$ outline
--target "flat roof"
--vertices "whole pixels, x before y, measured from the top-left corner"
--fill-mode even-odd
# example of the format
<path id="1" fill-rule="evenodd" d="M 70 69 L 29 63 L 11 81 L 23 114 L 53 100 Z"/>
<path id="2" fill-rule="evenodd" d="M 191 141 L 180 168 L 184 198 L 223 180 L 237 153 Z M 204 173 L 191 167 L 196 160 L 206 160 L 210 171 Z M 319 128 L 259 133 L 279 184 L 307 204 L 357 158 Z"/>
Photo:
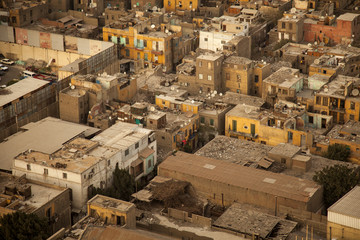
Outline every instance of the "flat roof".
<path id="1" fill-rule="evenodd" d="M 3 106 L 21 97 L 38 89 L 44 86 L 49 84 L 49 82 L 47 81 L 34 78 L 30 77 L 28 77 L 22 80 L 21 80 L 16 83 L 9 86 L 5 88 L 0 90 L 0 106 Z"/>
<path id="2" fill-rule="evenodd" d="M 119 211 L 124 212 L 128 211 L 131 207 L 132 208 L 136 206 L 132 203 L 109 197 L 98 194 L 88 201 L 88 205 L 89 204 L 100 206 L 105 208 Z"/>
<path id="3" fill-rule="evenodd" d="M 13 159 L 21 153 L 29 149 L 49 154 L 53 153 L 62 147 L 64 143 L 83 133 L 88 132 L 89 135 L 101 131 L 98 129 L 87 126 L 65 121 L 56 118 L 48 117 L 46 118 L 34 123 L 30 123 L 22 127 L 22 128 L 27 130 L 23 132 L 19 132 L 11 136 L 0 143 L 0 150 L 1 154 L 0 169 L 11 171 Z"/>
<path id="4" fill-rule="evenodd" d="M 360 186 L 355 186 L 355 187 L 340 199 L 329 208 L 328 207 L 328 212 L 333 212 L 357 218 L 360 218 Z"/>
<path id="5" fill-rule="evenodd" d="M 238 139 L 228 137 L 219 135 L 209 142 L 195 153 L 197 155 L 206 157 L 210 157 L 216 159 L 239 164 L 242 165 L 250 164 L 259 162 L 265 155 L 274 147 L 266 145 L 249 141 Z"/>
<path id="6" fill-rule="evenodd" d="M 299 73 L 299 70 L 297 69 L 286 67 L 281 67 L 279 70 L 272 74 L 264 80 L 264 83 L 267 83 L 279 85 L 281 87 L 289 88 L 293 86 L 296 82 L 300 81 L 302 78 Z M 299 74 L 297 77 L 296 74 Z"/>
<path id="7" fill-rule="evenodd" d="M 132 145 L 141 140 L 152 132 L 152 130 L 147 129 L 139 127 L 137 124 L 134 124 L 122 122 L 118 122 L 98 135 L 91 139 L 94 141 L 96 141 L 103 145 L 108 146 L 117 149 L 121 149 L 125 150 Z"/>
<path id="8" fill-rule="evenodd" d="M 221 100 L 222 102 L 227 103 L 233 105 L 241 104 L 245 104 L 250 106 L 259 107 L 263 106 L 265 104 L 265 100 L 261 98 L 255 96 L 251 96 L 243 94 L 234 93 L 234 92 L 227 91 Z"/>
<path id="9" fill-rule="evenodd" d="M 352 21 L 357 17 L 360 15 L 360 14 L 350 13 L 346 13 L 341 15 L 336 19 L 339 20 L 348 21 Z"/>
<path id="10" fill-rule="evenodd" d="M 285 143 L 280 143 L 271 150 L 270 151 L 269 153 L 277 155 L 285 156 L 291 158 L 295 156 L 301 149 L 300 147 L 291 144 Z"/>
<path id="11" fill-rule="evenodd" d="M 158 172 L 160 176 L 163 176 L 162 170 L 166 170 L 218 182 L 252 190 L 291 199 L 305 203 L 322 187 L 312 181 L 306 180 L 290 176 L 242 166 L 228 162 L 181 152 L 177 152 L 176 154 L 170 156 L 160 164 Z M 168 178 L 173 176 L 164 176 Z"/>
<path id="12" fill-rule="evenodd" d="M 204 54 L 197 57 L 197 59 L 203 60 L 216 61 L 218 59 L 222 57 L 222 55 L 216 54 Z"/>
<path id="13" fill-rule="evenodd" d="M 287 220 L 283 220 L 282 218 L 263 213 L 263 212 L 248 209 L 243 205 L 238 203 L 234 203 L 215 221 L 213 225 L 217 227 L 230 230 L 236 232 L 250 234 L 254 234 L 258 235 L 263 239 L 267 238 L 276 228 L 283 228 L 284 223 L 288 224 L 286 231 L 282 231 L 282 234 L 278 234 L 274 239 L 278 239 L 278 235 L 282 236 L 287 235 L 296 227 L 297 223 Z"/>
<path id="14" fill-rule="evenodd" d="M 231 56 L 227 58 L 224 61 L 224 63 L 229 64 L 249 64 L 253 62 L 253 61 L 247 58 L 238 56 Z"/>
<path id="15" fill-rule="evenodd" d="M 251 106 L 248 106 L 244 104 L 238 104 L 232 109 L 228 112 L 227 111 L 226 116 L 228 116 L 241 117 L 251 119 L 260 120 L 262 119 L 262 115 L 266 112 L 261 112 L 259 108 Z"/>

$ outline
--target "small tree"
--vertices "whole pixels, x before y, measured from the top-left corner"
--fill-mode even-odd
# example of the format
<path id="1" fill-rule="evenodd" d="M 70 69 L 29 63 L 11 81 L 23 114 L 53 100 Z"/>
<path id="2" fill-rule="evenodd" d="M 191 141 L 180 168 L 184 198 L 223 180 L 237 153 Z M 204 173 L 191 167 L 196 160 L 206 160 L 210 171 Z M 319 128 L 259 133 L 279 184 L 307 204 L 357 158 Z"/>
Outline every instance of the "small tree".
<path id="1" fill-rule="evenodd" d="M 360 183 L 360 168 L 349 168 L 343 165 L 335 165 L 330 167 L 326 167 L 320 171 L 316 172 L 313 178 L 313 180 L 323 186 L 324 190 L 324 202 L 327 208 L 333 204 L 358 184 Z"/>
<path id="2" fill-rule="evenodd" d="M 327 152 L 325 152 L 324 157 L 335 160 L 338 160 L 347 162 L 350 155 L 350 150 L 349 146 L 342 144 L 341 144 L 336 143 L 329 146 Z"/>
<path id="3" fill-rule="evenodd" d="M 48 239 L 50 230 L 47 219 L 43 218 L 39 218 L 36 214 L 27 214 L 20 212 L 15 212 L 15 213 L 3 215 L 0 219 L 0 239 L 7 239 L 30 240 L 37 240 Z"/>
<path id="4" fill-rule="evenodd" d="M 126 201 L 130 201 L 131 194 L 133 194 L 135 190 L 135 181 L 133 177 L 131 176 L 127 170 L 118 168 L 117 164 L 116 167 L 113 173 L 113 177 L 112 184 L 111 186 L 105 189 L 98 188 L 94 188 L 91 190 L 91 194 L 89 195 L 89 199 L 91 198 L 97 194 L 99 194 L 119 199 Z"/>

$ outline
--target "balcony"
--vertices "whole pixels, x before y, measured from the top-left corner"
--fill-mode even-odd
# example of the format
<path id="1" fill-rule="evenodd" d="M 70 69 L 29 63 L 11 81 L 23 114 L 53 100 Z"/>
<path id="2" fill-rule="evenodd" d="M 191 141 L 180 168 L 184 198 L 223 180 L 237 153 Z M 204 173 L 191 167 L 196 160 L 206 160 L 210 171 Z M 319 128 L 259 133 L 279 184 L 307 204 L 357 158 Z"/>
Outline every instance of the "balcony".
<path id="1" fill-rule="evenodd" d="M 230 130 L 229 133 L 229 134 L 234 136 L 234 135 L 238 136 L 242 136 L 248 138 L 258 138 L 258 134 L 245 133 L 241 132 L 234 131 Z"/>
<path id="2" fill-rule="evenodd" d="M 151 50 L 152 54 L 159 55 L 163 55 L 163 51 L 161 50 L 152 50 L 152 52 Z"/>

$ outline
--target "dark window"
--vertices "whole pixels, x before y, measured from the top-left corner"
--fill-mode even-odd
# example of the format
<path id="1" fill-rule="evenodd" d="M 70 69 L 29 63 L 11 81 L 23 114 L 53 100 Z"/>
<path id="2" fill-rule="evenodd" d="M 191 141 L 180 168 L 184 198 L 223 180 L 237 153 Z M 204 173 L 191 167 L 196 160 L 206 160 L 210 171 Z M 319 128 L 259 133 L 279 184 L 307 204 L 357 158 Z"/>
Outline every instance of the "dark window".
<path id="1" fill-rule="evenodd" d="M 313 116 L 309 116 L 309 123 L 313 124 Z"/>
<path id="2" fill-rule="evenodd" d="M 317 96 L 316 99 L 316 104 L 320 105 L 321 103 L 321 97 Z"/>
<path id="3" fill-rule="evenodd" d="M 285 22 L 282 22 L 282 28 L 285 28 Z"/>
<path id="4" fill-rule="evenodd" d="M 230 73 L 226 73 L 226 80 L 230 80 Z"/>
<path id="5" fill-rule="evenodd" d="M 129 149 L 126 149 L 125 152 L 125 156 L 129 155 Z"/>
<path id="6" fill-rule="evenodd" d="M 351 119 L 349 120 L 354 120 L 354 115 L 350 114 L 349 118 Z"/>
<path id="7" fill-rule="evenodd" d="M 355 102 L 350 102 L 350 109 L 354 110 L 355 108 Z"/>
<path id="8" fill-rule="evenodd" d="M 48 169 L 44 168 L 44 175 L 48 175 Z"/>
<path id="9" fill-rule="evenodd" d="M 31 165 L 29 164 L 27 164 L 27 170 L 31 171 L 29 170 L 31 170 Z"/>
<path id="10" fill-rule="evenodd" d="M 323 106 L 328 106 L 328 98 L 327 97 L 323 97 Z"/>
<path id="11" fill-rule="evenodd" d="M 210 119 L 210 125 L 213 126 L 214 126 L 214 119 Z"/>
<path id="12" fill-rule="evenodd" d="M 12 23 L 16 23 L 17 21 L 16 22 L 16 17 L 12 17 L 11 20 L 12 18 Z"/>
<path id="13" fill-rule="evenodd" d="M 205 118 L 204 117 L 200 117 L 200 123 L 205 123 Z"/>
<path id="14" fill-rule="evenodd" d="M 67 173 L 63 173 L 63 179 L 67 179 Z"/>
<path id="15" fill-rule="evenodd" d="M 254 81 L 256 84 L 259 80 L 259 76 L 257 75 L 255 75 Z"/>
<path id="16" fill-rule="evenodd" d="M 135 145 L 135 149 L 139 148 L 139 143 L 138 141 Z"/>

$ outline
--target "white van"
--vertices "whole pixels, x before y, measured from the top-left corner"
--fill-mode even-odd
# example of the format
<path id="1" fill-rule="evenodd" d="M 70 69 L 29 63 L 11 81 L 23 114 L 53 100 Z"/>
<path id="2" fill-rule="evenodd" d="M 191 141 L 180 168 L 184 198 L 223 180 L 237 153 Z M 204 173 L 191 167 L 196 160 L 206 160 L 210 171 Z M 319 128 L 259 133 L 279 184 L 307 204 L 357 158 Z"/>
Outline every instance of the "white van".
<path id="1" fill-rule="evenodd" d="M 22 75 L 25 77 L 33 77 L 37 75 L 36 73 L 29 71 L 26 70 L 22 72 Z"/>

